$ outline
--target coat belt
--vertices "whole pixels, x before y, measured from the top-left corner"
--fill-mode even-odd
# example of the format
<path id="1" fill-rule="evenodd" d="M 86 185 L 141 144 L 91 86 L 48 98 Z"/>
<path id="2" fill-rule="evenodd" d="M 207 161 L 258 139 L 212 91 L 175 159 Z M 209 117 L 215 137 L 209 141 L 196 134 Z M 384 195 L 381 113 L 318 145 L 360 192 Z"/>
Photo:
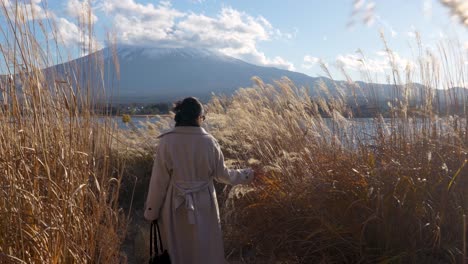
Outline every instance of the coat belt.
<path id="1" fill-rule="evenodd" d="M 187 211 L 188 215 L 188 219 L 190 224 L 195 224 L 197 219 L 196 215 L 197 213 L 196 208 L 194 204 L 193 193 L 199 192 L 209 187 L 210 183 L 209 181 L 198 186 L 191 188 L 184 188 L 182 187 L 178 184 L 173 182 L 172 184 L 177 191 L 176 198 L 178 198 L 175 203 L 174 206 L 175 209 L 179 208 L 185 200 L 185 207 Z"/>

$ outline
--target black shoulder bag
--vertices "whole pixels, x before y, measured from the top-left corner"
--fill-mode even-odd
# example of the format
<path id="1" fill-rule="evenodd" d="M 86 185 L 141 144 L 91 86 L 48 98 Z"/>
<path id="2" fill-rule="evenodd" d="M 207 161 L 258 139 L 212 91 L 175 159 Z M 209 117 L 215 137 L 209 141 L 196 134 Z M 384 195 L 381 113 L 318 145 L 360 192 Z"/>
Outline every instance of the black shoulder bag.
<path id="1" fill-rule="evenodd" d="M 157 222 L 157 220 L 153 221 L 152 221 L 151 225 L 150 234 L 150 257 L 149 264 L 169 264 L 171 263 L 169 255 L 167 251 L 163 249 L 163 248 L 160 231 L 159 226 Z M 159 241 L 159 251 L 158 248 L 158 239 Z"/>

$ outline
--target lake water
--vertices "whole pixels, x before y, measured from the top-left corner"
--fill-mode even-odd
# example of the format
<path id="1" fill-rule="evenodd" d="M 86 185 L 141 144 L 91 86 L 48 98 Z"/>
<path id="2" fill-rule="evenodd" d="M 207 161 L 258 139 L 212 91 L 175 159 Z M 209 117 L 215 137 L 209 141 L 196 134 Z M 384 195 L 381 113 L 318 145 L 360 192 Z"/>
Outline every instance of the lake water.
<path id="1" fill-rule="evenodd" d="M 159 121 L 160 118 L 157 116 L 132 116 L 131 119 L 131 123 L 138 128 L 144 128 L 144 123 L 147 122 L 155 123 Z M 113 122 L 116 124 L 119 129 L 131 129 L 132 125 L 123 122 L 121 116 L 114 116 L 112 117 L 111 117 Z M 105 119 L 106 118 L 102 117 L 98 120 L 104 121 Z"/>
<path id="2" fill-rule="evenodd" d="M 466 124 L 466 118 L 460 118 L 456 119 L 449 117 L 437 118 L 430 126 L 427 119 L 418 118 L 406 120 L 385 118 L 382 123 L 373 118 L 366 118 L 344 119 L 341 123 L 329 118 L 324 118 L 324 127 L 315 128 L 307 133 L 311 136 L 329 143 L 341 145 L 345 149 L 353 150 L 362 145 L 372 146 L 377 144 L 378 135 L 381 133 L 388 139 L 390 135 L 398 137 L 400 134 L 404 138 L 418 138 L 423 135 L 423 130 L 428 137 L 432 132 L 434 123 L 437 135 L 448 135 L 454 132 L 454 123 L 458 121 L 458 127 L 463 128 Z M 136 128 L 143 130 L 146 122 L 157 123 L 160 118 L 156 116 L 133 116 L 131 119 L 131 124 L 127 124 L 122 121 L 122 117 L 111 117 L 113 121 L 120 129 L 127 130 Z"/>
<path id="3" fill-rule="evenodd" d="M 388 135 L 396 131 L 407 133 L 417 133 L 423 129 L 427 131 L 431 131 L 432 127 L 428 127 L 428 122 L 420 118 L 409 119 L 408 124 L 404 124 L 403 120 L 387 118 L 383 119 L 384 123 L 380 123 L 372 118 L 363 118 L 345 119 L 344 124 L 337 122 L 330 118 L 324 118 L 324 121 L 328 129 L 341 141 L 353 142 L 353 145 L 358 143 L 371 142 L 376 138 L 378 131 Z M 152 123 L 158 122 L 159 118 L 158 116 L 132 116 L 131 119 L 132 124 L 127 124 L 122 121 L 122 117 L 116 117 L 112 117 L 112 119 L 120 129 L 144 128 L 145 124 L 144 123 L 148 121 Z M 444 117 L 442 118 L 437 118 L 433 124 L 435 124 L 438 134 L 443 133 L 452 133 L 455 119 L 450 117 Z M 464 118 L 459 118 L 457 122 L 459 127 L 463 127 L 466 122 Z M 399 130 L 399 128 L 402 124 L 406 129 L 405 131 Z M 325 136 L 329 137 L 330 134 L 325 133 L 321 136 Z"/>

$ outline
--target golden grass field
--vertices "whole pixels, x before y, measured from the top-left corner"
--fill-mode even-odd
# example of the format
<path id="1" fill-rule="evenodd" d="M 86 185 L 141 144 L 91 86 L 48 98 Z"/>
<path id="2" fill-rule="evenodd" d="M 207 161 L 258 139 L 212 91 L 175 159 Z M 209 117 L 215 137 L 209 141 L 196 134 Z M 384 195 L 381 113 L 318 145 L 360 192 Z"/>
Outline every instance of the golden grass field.
<path id="1" fill-rule="evenodd" d="M 254 77 L 252 87 L 238 90 L 233 96 L 214 96 L 206 106 L 208 112 L 205 127 L 219 140 L 228 163 L 233 167 L 250 166 L 262 171 L 262 177 L 254 187 L 218 187 L 227 258 L 242 263 L 462 263 L 467 260 L 468 166 L 468 111 L 466 98 L 460 98 L 453 106 L 461 116 L 437 112 L 431 96 L 420 98 L 421 104 L 410 111 L 405 99 L 393 103 L 389 118 L 385 118 L 378 112 L 366 120 L 368 127 L 364 132 L 353 128 L 358 119 L 350 118 L 350 107 L 342 96 L 311 98 L 306 88 L 297 87 L 286 78 L 269 85 Z M 0 80 L 0 258 L 0 263 L 122 263 L 144 259 L 146 244 L 145 224 L 141 222 L 141 211 L 149 177 L 157 135 L 172 125 L 171 116 L 162 116 L 159 123 L 145 123 L 143 128 L 120 130 L 111 121 L 96 113 L 90 90 L 94 86 L 74 87 L 71 80 L 60 75 L 54 75 L 54 83 L 47 83 L 42 68 L 49 65 L 47 49 L 36 40 L 47 35 L 41 24 L 34 28 L 17 17 L 7 17 L 8 25 L 2 25 L 2 33 L 7 42 L 1 43 L 0 56 L 10 74 Z M 418 66 L 403 72 L 395 67 L 388 76 L 397 89 L 410 89 L 411 82 L 416 81 L 426 86 L 428 95 L 433 88 L 446 89 L 454 83 L 462 83 L 466 88 L 466 51 L 460 43 L 441 44 L 440 54 L 427 54 L 419 44 Z M 383 39 L 383 43 L 391 59 L 392 52 Z M 53 48 L 56 39 L 51 38 L 48 43 Z M 330 88 L 323 85 L 317 89 L 326 90 Z M 453 97 L 447 89 L 447 98 Z"/>

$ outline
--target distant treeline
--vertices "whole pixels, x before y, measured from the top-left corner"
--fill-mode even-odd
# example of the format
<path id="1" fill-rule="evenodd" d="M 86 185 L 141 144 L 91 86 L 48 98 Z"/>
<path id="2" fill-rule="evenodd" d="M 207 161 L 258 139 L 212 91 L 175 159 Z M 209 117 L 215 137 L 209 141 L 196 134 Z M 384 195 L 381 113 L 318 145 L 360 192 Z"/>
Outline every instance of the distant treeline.
<path id="1" fill-rule="evenodd" d="M 151 115 L 168 114 L 172 107 L 172 102 L 164 102 L 162 103 L 148 104 L 134 103 L 122 104 L 111 106 L 104 106 L 100 105 L 95 107 L 97 114 L 117 115 L 121 115 L 125 114 L 130 115 Z M 392 117 L 397 112 L 401 112 L 401 107 L 390 107 L 388 102 L 369 103 L 365 104 L 363 103 L 347 102 L 348 111 L 341 111 L 347 117 L 354 117 L 361 118 L 374 117 L 380 114 L 385 117 Z M 430 110 L 434 113 L 437 113 L 442 116 L 447 115 L 465 115 L 464 111 L 468 111 L 467 107 L 462 107 L 458 104 L 441 105 L 434 102 Z M 425 107 L 415 103 L 410 103 L 405 112 L 410 116 L 416 117 L 425 115 L 424 112 L 430 109 L 424 109 Z M 327 103 L 328 112 L 321 107 L 318 108 L 320 115 L 324 117 L 330 117 L 330 111 L 334 108 L 333 104 Z"/>
<path id="2" fill-rule="evenodd" d="M 388 103 L 358 105 L 349 103 L 347 106 L 349 111 L 343 111 L 342 113 L 346 117 L 365 118 L 374 117 L 380 115 L 384 117 L 389 117 L 400 116 L 403 111 L 406 112 L 406 115 L 412 117 L 426 117 L 428 112 L 438 114 L 439 116 L 456 115 L 462 116 L 468 114 L 468 108 L 461 106 L 457 104 L 453 104 L 446 106 L 442 106 L 434 105 L 428 108 L 420 105 L 411 105 L 407 106 L 406 110 L 400 106 L 391 107 Z M 319 113 L 324 117 L 331 117 L 323 109 L 319 107 Z M 329 108 L 333 108 L 333 106 L 329 106 Z"/>
<path id="3" fill-rule="evenodd" d="M 322 117 L 329 118 L 334 110 L 338 110 L 340 114 L 347 118 L 369 118 L 381 115 L 386 118 L 395 117 L 401 117 L 403 113 L 409 117 L 426 117 L 430 113 L 436 114 L 440 116 L 456 115 L 461 116 L 468 114 L 468 108 L 466 104 L 468 101 L 456 100 L 455 103 L 447 104 L 441 104 L 435 101 L 430 106 L 422 104 L 418 102 L 410 102 L 405 107 L 400 101 L 390 101 L 368 102 L 367 103 L 361 102 L 354 102 L 349 100 L 343 105 L 335 106 L 334 101 L 329 101 L 324 104 L 318 104 L 318 112 Z"/>
<path id="4" fill-rule="evenodd" d="M 114 105 L 113 106 L 105 105 L 95 105 L 95 114 L 104 115 L 159 115 L 168 114 L 172 108 L 172 102 L 163 102 L 165 103 L 146 104 L 134 103 Z M 402 106 L 391 107 L 388 102 L 386 103 L 381 102 L 377 104 L 356 104 L 349 101 L 346 105 L 347 111 L 339 110 L 344 117 L 365 118 L 374 117 L 380 115 L 384 117 L 389 117 L 398 116 L 402 111 Z M 452 115 L 458 115 L 460 116 L 468 114 L 468 107 L 464 101 L 459 104 L 440 105 L 435 103 L 430 107 L 413 104 L 408 105 L 406 112 L 407 116 L 418 117 L 423 117 L 427 111 L 443 116 Z M 319 106 L 317 110 L 321 116 L 326 118 L 331 116 L 334 106 L 332 103 L 327 103 L 326 106 L 327 110 L 326 110 Z M 0 103 L 0 112 L 6 112 L 11 106 Z M 81 107 L 77 106 L 77 110 L 80 111 Z M 22 113 L 23 109 L 18 110 Z"/>
<path id="5" fill-rule="evenodd" d="M 172 103 L 166 102 L 165 103 L 147 104 L 140 104 L 136 103 L 122 104 L 111 106 L 96 106 L 96 111 L 98 114 L 115 115 L 121 115 L 125 114 L 132 115 L 151 115 L 168 114 L 172 106 Z"/>

